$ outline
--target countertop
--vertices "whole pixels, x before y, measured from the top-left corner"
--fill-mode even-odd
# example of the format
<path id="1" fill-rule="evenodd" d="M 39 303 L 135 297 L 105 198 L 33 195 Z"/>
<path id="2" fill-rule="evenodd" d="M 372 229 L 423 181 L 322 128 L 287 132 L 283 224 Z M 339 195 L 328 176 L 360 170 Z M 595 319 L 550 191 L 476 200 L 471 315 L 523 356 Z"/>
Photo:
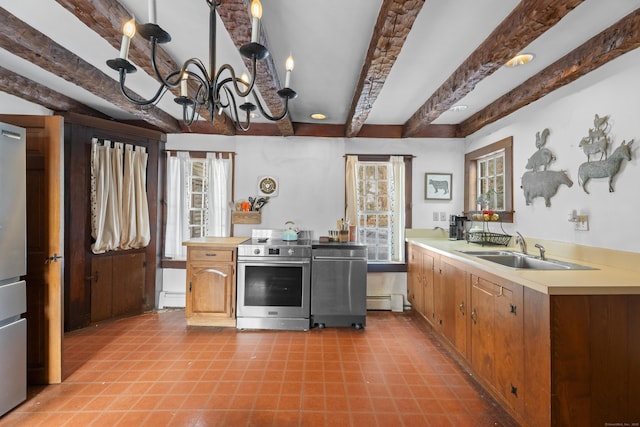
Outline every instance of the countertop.
<path id="1" fill-rule="evenodd" d="M 610 251 L 576 245 L 574 250 L 564 251 L 563 256 L 557 255 L 547 247 L 547 257 L 593 267 L 598 270 L 536 270 L 516 269 L 500 265 L 459 252 L 459 250 L 518 250 L 512 247 L 496 246 L 482 246 L 468 243 L 463 240 L 451 240 L 441 237 L 415 237 L 407 237 L 407 242 L 413 243 L 456 260 L 464 262 L 472 267 L 493 274 L 543 293 L 551 295 L 613 295 L 640 294 L 640 273 L 638 269 L 640 254 L 621 252 L 619 257 L 626 265 L 611 265 L 594 263 L 593 258 L 600 252 L 604 253 L 603 259 L 613 259 L 612 255 L 605 253 Z M 587 254 L 582 258 L 567 256 L 566 254 Z M 527 240 L 531 248 L 534 243 Z M 530 255 L 536 253 L 529 251 Z"/>
<path id="2" fill-rule="evenodd" d="M 241 243 L 249 239 L 249 237 L 204 237 L 200 238 L 197 238 L 186 241 L 183 242 L 183 246 L 188 246 L 213 247 L 232 248 L 236 247 Z"/>

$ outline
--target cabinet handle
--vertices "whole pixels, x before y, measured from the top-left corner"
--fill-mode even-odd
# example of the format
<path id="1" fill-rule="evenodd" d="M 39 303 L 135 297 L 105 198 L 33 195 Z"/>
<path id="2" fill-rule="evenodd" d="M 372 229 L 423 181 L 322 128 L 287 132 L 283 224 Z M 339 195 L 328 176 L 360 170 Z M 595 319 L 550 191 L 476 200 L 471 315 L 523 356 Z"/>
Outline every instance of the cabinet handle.
<path id="1" fill-rule="evenodd" d="M 471 313 L 471 319 L 472 319 L 474 324 L 477 324 L 477 313 L 476 309 L 473 309 Z"/>
<path id="2" fill-rule="evenodd" d="M 464 316 L 465 315 L 465 311 L 464 302 L 463 300 L 459 305 L 459 309 L 460 313 Z"/>
<path id="3" fill-rule="evenodd" d="M 215 253 L 206 253 L 205 256 L 210 257 L 214 257 L 218 255 Z"/>

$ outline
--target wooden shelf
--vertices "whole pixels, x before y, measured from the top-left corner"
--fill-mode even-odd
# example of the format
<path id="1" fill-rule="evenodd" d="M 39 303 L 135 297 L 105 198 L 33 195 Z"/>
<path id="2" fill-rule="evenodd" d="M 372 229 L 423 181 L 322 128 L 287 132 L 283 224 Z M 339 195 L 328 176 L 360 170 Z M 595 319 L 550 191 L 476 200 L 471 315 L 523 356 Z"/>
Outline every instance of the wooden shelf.
<path id="1" fill-rule="evenodd" d="M 231 220 L 232 218 L 232 224 L 261 224 L 261 213 L 254 211 L 232 211 Z"/>

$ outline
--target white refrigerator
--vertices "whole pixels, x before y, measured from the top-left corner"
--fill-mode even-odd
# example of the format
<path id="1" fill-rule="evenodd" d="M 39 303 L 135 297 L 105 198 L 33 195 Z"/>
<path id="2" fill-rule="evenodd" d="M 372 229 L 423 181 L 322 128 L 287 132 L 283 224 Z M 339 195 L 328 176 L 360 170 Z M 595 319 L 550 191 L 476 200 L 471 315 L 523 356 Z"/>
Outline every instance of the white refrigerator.
<path id="1" fill-rule="evenodd" d="M 26 274 L 26 129 L 0 123 L 0 380 L 0 417 L 25 400 L 27 379 L 26 319 L 21 316 L 26 310 L 26 282 L 20 278 Z"/>

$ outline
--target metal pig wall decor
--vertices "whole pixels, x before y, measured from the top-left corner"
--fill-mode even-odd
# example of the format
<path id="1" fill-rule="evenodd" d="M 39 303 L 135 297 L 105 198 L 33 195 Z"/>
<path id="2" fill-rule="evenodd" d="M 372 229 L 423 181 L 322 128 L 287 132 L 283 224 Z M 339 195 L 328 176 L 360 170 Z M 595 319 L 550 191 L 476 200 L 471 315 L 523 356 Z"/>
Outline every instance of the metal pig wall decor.
<path id="1" fill-rule="evenodd" d="M 545 201 L 545 206 L 550 208 L 551 204 L 550 199 L 557 193 L 559 186 L 563 184 L 570 187 L 574 184 L 565 171 L 557 171 L 547 170 L 548 166 L 556 158 L 548 148 L 544 147 L 550 133 L 549 129 L 545 128 L 542 132 L 536 132 L 536 147 L 539 149 L 528 159 L 526 167 L 528 171 L 524 173 L 521 179 L 521 187 L 524 193 L 526 205 L 531 205 L 533 198 L 542 197 Z M 541 166 L 543 170 L 538 170 Z"/>
<path id="2" fill-rule="evenodd" d="M 586 183 L 592 178 L 609 178 L 609 192 L 614 192 L 613 183 L 613 179 L 619 171 L 621 166 L 622 160 L 631 160 L 631 147 L 633 140 L 627 143 L 624 140 L 619 147 L 609 156 L 606 154 L 611 142 L 608 135 L 609 127 L 609 115 L 601 117 L 595 113 L 594 122 L 594 128 L 588 129 L 588 136 L 583 138 L 580 142 L 579 146 L 587 156 L 587 162 L 580 164 L 578 171 L 578 181 L 585 193 L 590 194 L 586 187 Z M 600 153 L 600 159 L 596 161 L 591 161 L 590 157 Z"/>

